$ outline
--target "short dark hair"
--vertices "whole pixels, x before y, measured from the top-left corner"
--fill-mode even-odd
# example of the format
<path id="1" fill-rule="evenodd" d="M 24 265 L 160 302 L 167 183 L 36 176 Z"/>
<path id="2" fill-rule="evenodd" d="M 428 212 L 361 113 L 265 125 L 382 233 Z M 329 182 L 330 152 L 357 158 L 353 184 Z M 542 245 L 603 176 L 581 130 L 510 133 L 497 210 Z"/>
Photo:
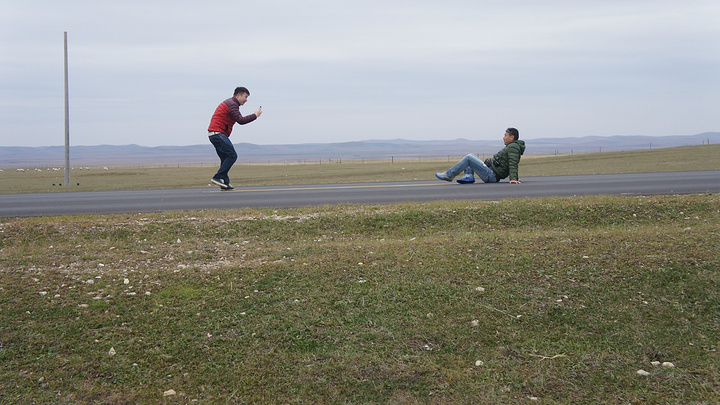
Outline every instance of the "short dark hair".
<path id="1" fill-rule="evenodd" d="M 250 95 L 250 94 L 249 90 L 245 87 L 236 87 L 234 91 L 233 96 L 236 97 L 237 95 L 242 93 Z"/>
<path id="2" fill-rule="evenodd" d="M 512 128 L 512 127 L 506 130 L 507 133 L 511 133 L 509 134 L 514 137 L 515 140 L 519 139 L 519 132 L 516 128 Z"/>

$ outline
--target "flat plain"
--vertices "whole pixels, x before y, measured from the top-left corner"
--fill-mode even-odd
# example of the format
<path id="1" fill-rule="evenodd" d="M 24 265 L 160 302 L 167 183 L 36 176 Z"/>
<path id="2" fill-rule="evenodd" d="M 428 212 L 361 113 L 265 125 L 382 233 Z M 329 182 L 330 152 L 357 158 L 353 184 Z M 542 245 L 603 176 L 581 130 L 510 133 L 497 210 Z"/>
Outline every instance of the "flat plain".
<path id="1" fill-rule="evenodd" d="M 64 171 L 59 168 L 26 168 L 21 171 L 10 169 L 0 172 L 0 193 L 57 192 L 173 188 L 190 188 L 206 186 L 217 169 L 214 165 L 177 165 L 141 166 L 73 167 L 70 174 L 70 185 L 64 185 Z M 458 157 L 443 159 L 376 160 L 349 160 L 328 162 L 259 164 L 236 164 L 230 172 L 232 183 L 237 186 L 313 184 L 421 180 L 435 179 L 434 173 L 445 170 L 457 161 Z M 720 144 L 661 149 L 552 156 L 527 155 L 522 158 L 520 166 L 520 176 L 533 176 L 677 171 L 720 170 Z"/>

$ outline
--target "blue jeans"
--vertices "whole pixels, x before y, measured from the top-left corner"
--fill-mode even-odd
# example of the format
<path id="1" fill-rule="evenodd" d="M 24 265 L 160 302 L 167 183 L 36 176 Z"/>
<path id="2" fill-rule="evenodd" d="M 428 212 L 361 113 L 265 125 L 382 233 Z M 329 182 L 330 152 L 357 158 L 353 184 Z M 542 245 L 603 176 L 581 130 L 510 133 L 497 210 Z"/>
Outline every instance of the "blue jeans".
<path id="1" fill-rule="evenodd" d="M 222 134 L 217 134 L 209 137 L 210 142 L 214 145 L 217 154 L 221 162 L 219 169 L 213 178 L 218 179 L 222 179 L 226 185 L 230 185 L 230 180 L 228 174 L 229 171 L 237 159 L 237 155 L 232 143 L 226 135 Z"/>
<path id="2" fill-rule="evenodd" d="M 449 177 L 454 178 L 462 172 L 464 171 L 466 176 L 472 176 L 474 171 L 484 183 L 493 183 L 498 181 L 495 174 L 492 169 L 485 165 L 485 163 L 478 157 L 472 154 L 468 154 L 456 164 L 446 172 Z"/>

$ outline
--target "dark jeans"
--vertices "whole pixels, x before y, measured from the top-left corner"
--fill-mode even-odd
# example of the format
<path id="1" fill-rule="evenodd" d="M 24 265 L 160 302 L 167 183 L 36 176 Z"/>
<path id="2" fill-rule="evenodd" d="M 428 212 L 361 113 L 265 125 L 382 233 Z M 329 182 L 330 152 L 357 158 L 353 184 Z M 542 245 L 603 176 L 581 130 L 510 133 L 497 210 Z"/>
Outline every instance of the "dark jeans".
<path id="1" fill-rule="evenodd" d="M 237 159 L 237 155 L 232 143 L 226 135 L 222 134 L 217 134 L 208 137 L 210 141 L 214 146 L 221 163 L 219 169 L 213 178 L 218 179 L 222 179 L 226 185 L 230 185 L 230 180 L 228 176 L 229 171 Z"/>

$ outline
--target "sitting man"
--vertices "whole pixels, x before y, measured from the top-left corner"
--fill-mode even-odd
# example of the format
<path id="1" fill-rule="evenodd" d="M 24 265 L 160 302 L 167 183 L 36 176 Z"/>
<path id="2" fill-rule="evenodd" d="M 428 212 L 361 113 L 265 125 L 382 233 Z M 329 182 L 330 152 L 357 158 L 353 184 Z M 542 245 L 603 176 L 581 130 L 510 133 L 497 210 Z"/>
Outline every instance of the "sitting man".
<path id="1" fill-rule="evenodd" d="M 521 183 L 518 176 L 518 165 L 521 157 L 526 149 L 525 142 L 519 139 L 519 133 L 517 129 L 513 128 L 508 128 L 503 137 L 505 147 L 491 158 L 487 159 L 483 162 L 480 158 L 472 154 L 467 155 L 451 168 L 445 172 L 435 173 L 435 177 L 449 182 L 464 170 L 465 176 L 456 182 L 464 184 L 475 183 L 474 173 L 478 175 L 483 182 L 488 183 L 495 183 L 509 176 L 511 184 L 517 184 Z"/>

